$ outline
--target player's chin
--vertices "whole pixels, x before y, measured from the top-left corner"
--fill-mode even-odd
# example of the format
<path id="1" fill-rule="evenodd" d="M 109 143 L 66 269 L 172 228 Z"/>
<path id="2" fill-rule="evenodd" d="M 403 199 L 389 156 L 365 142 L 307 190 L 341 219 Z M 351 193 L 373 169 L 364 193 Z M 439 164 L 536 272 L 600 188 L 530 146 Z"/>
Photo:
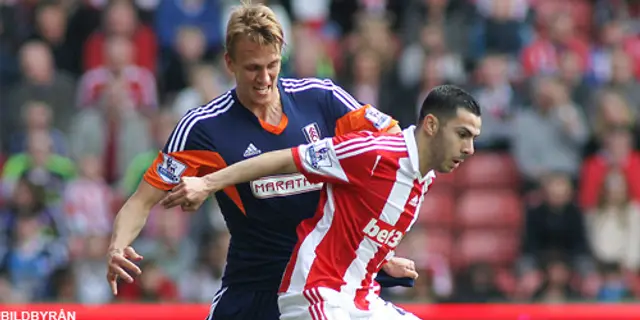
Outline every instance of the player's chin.
<path id="1" fill-rule="evenodd" d="M 437 170 L 438 172 L 443 173 L 450 173 L 454 171 L 458 166 L 457 164 L 453 163 L 443 163 Z"/>

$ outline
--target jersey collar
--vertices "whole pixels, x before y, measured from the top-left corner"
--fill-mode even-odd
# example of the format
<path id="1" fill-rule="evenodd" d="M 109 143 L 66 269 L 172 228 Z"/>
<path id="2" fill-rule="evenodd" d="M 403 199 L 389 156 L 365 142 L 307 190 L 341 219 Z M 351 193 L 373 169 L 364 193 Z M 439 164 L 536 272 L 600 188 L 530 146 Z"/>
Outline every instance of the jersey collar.
<path id="1" fill-rule="evenodd" d="M 417 143 L 415 139 L 415 125 L 412 125 L 402 131 L 407 147 L 410 161 L 413 169 L 414 173 L 420 182 L 428 181 L 428 185 L 435 177 L 435 171 L 433 170 L 429 171 L 425 176 L 420 175 L 419 164 L 419 156 L 418 152 Z"/>

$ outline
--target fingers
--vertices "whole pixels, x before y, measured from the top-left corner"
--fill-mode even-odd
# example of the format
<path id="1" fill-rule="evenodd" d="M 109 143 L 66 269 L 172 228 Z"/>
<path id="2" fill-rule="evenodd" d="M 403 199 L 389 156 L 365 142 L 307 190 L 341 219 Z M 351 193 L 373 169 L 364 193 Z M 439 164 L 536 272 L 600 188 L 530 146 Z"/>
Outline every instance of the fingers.
<path id="1" fill-rule="evenodd" d="M 162 205 L 167 209 L 175 207 L 175 206 L 183 204 L 186 199 L 186 190 L 187 189 L 183 188 L 178 190 L 172 191 L 169 193 L 167 195 L 161 202 Z"/>
<path id="2" fill-rule="evenodd" d="M 134 249 L 134 248 L 130 246 L 126 248 L 125 247 L 124 254 L 127 259 L 132 259 L 136 261 L 140 261 L 143 260 L 143 256 L 139 255 Z"/>
<path id="3" fill-rule="evenodd" d="M 115 277 L 119 277 L 129 283 L 133 282 L 133 277 L 125 270 L 128 270 L 136 275 L 136 276 L 141 274 L 140 268 L 131 261 L 124 257 L 120 255 L 112 256 L 112 257 L 109 263 L 109 272 Z"/>
<path id="4" fill-rule="evenodd" d="M 409 277 L 413 279 L 417 279 L 419 275 L 415 270 L 406 269 L 405 272 L 407 277 Z"/>
<path id="5" fill-rule="evenodd" d="M 113 273 L 109 272 L 107 275 L 107 279 L 110 285 L 112 292 L 114 296 L 118 294 L 117 283 L 117 277 L 115 273 Z"/>
<path id="6" fill-rule="evenodd" d="M 181 209 L 186 212 L 196 212 L 200 205 L 201 204 L 197 203 L 185 202 L 181 204 Z"/>

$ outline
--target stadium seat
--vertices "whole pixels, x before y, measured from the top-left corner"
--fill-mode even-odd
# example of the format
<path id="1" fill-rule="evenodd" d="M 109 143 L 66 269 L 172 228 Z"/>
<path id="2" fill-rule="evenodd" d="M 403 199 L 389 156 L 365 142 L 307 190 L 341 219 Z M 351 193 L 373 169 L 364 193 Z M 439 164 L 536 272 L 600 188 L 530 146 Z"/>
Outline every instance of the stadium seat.
<path id="1" fill-rule="evenodd" d="M 436 190 L 443 191 L 444 189 L 448 189 L 452 187 L 454 185 L 456 173 L 455 175 L 455 171 L 451 173 L 437 173 L 433 184 L 430 188 L 430 190 Z"/>
<path id="2" fill-rule="evenodd" d="M 428 254 L 434 255 L 440 255 L 444 257 L 449 260 L 452 254 L 453 244 L 453 238 L 451 233 L 440 230 L 432 229 L 428 229 L 426 235 L 426 249 Z"/>
<path id="3" fill-rule="evenodd" d="M 473 263 L 485 262 L 497 266 L 506 266 L 511 264 L 514 260 L 518 252 L 520 239 L 517 232 L 511 231 L 481 230 L 470 230 L 462 233 L 453 248 L 453 267 L 459 270 L 468 266 Z"/>
<path id="4" fill-rule="evenodd" d="M 456 210 L 455 223 L 457 227 L 466 229 L 489 228 L 508 228 L 512 230 L 516 230 L 520 228 L 523 222 L 523 209 L 521 200 L 516 192 L 511 190 L 469 190 L 463 194 L 458 198 Z"/>
<path id="5" fill-rule="evenodd" d="M 480 188 L 506 188 L 513 189 L 517 188 L 519 181 L 519 176 L 517 168 L 513 160 L 510 155 L 502 153 L 479 153 L 464 162 L 457 171 L 455 175 L 455 186 L 457 189 Z"/>
<path id="6" fill-rule="evenodd" d="M 427 227 L 431 227 L 449 229 L 453 226 L 455 205 L 453 195 L 451 191 L 438 191 L 434 190 L 429 192 L 428 192 L 423 201 L 418 218 L 418 223 Z"/>
<path id="7" fill-rule="evenodd" d="M 512 271 L 508 268 L 501 267 L 496 270 L 495 276 L 496 286 L 503 292 L 509 296 L 513 294 L 516 290 L 517 284 L 517 280 L 515 276 Z"/>

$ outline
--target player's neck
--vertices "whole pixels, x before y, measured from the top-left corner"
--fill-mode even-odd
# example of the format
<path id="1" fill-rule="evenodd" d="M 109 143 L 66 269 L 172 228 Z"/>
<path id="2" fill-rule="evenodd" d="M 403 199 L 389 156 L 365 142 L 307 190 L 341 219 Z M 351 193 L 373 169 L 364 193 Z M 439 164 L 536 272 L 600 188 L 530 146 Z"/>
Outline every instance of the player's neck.
<path id="1" fill-rule="evenodd" d="M 434 166 L 429 160 L 433 158 L 431 154 L 433 150 L 429 146 L 429 142 L 427 137 L 416 130 L 414 133 L 418 151 L 419 163 L 419 170 L 421 175 L 424 176 L 430 171 L 433 170 Z"/>
<path id="2" fill-rule="evenodd" d="M 280 95 L 278 89 L 274 93 L 274 98 L 267 103 L 261 104 L 252 103 L 246 99 L 239 95 L 238 98 L 244 107 L 251 111 L 255 116 L 261 120 L 273 125 L 278 125 L 280 122 L 283 114 L 282 110 L 282 106 L 280 102 Z"/>

